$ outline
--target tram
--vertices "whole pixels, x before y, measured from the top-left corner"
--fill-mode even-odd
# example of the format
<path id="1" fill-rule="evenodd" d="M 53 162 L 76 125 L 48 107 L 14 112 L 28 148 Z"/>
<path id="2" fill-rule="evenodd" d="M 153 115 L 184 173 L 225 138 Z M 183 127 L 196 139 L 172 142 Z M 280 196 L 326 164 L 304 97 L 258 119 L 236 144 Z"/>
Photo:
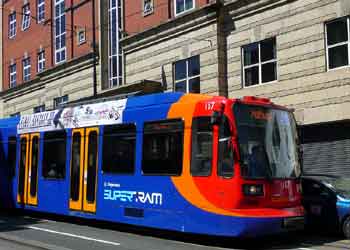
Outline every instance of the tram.
<path id="1" fill-rule="evenodd" d="M 207 95 L 178 93 L 174 92 L 146 95 L 66 107 L 59 109 L 0 121 L 1 146 L 3 158 L 0 178 L 6 192 L 1 191 L 1 199 L 6 200 L 5 205 L 28 210 L 67 215 L 183 232 L 228 236 L 258 236 L 294 230 L 303 225 L 304 213 L 301 203 L 300 173 L 301 169 L 298 151 L 298 140 L 295 121 L 291 111 L 264 98 L 250 97 L 235 99 Z"/>

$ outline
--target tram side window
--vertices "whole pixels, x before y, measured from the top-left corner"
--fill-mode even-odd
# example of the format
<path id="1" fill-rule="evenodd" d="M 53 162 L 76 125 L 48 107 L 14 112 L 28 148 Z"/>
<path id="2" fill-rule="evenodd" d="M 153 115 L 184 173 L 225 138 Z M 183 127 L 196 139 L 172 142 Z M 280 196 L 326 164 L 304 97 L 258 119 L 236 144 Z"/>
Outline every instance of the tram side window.
<path id="1" fill-rule="evenodd" d="M 182 120 L 176 119 L 166 120 L 144 123 L 143 147 L 142 170 L 143 174 L 148 175 L 163 175 L 176 176 L 181 174 L 182 170 L 183 148 L 184 124 Z"/>
<path id="2" fill-rule="evenodd" d="M 136 126 L 133 124 L 125 124 L 121 125 L 109 125 L 104 127 L 103 144 L 103 154 L 102 169 L 104 173 L 127 174 L 133 174 L 134 172 L 135 159 L 136 135 Z"/>
<path id="3" fill-rule="evenodd" d="M 9 137 L 8 142 L 8 150 L 7 165 L 9 168 L 9 175 L 11 178 L 15 176 L 16 162 L 16 145 L 17 141 L 16 137 L 12 136 L 14 137 Z"/>
<path id="4" fill-rule="evenodd" d="M 213 133 L 213 129 L 210 121 L 210 117 L 194 117 L 192 123 L 192 146 L 191 169 L 191 176 L 210 176 L 212 169 Z"/>
<path id="5" fill-rule="evenodd" d="M 43 170 L 42 168 L 44 178 L 55 179 L 65 179 L 66 151 L 66 137 L 67 139 L 66 131 L 56 131 L 54 132 L 46 132 L 44 135 L 43 161 Z"/>
<path id="6" fill-rule="evenodd" d="M 234 167 L 233 148 L 231 138 L 231 131 L 230 127 L 229 122 L 226 116 L 224 116 L 220 125 L 219 130 L 219 141 L 218 162 L 218 176 L 226 177 L 228 178 L 233 176 L 234 174 Z"/>

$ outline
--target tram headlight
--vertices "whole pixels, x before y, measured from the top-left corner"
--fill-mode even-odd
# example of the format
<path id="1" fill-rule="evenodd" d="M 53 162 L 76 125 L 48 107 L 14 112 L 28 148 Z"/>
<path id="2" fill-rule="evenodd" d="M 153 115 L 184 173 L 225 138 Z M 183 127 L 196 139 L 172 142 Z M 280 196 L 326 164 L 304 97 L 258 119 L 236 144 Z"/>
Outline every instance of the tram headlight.
<path id="1" fill-rule="evenodd" d="M 264 194 L 263 185 L 261 184 L 244 184 L 243 187 L 243 191 L 244 195 L 249 196 L 263 196 Z"/>

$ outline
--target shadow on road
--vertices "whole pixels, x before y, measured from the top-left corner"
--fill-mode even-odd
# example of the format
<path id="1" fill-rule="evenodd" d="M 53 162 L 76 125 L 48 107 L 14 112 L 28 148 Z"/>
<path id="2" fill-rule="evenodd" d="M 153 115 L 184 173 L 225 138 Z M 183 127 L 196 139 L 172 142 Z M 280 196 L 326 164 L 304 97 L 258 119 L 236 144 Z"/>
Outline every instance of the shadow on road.
<path id="1" fill-rule="evenodd" d="M 23 216 L 23 213 L 19 210 L 8 211 L 6 210 L 0 210 L 0 233 L 5 232 L 9 232 L 13 231 L 22 230 L 27 226 L 28 226 L 40 223 L 41 219 L 39 218 L 33 217 Z"/>
<path id="2" fill-rule="evenodd" d="M 116 223 L 84 219 L 75 217 L 61 216 L 50 214 L 45 214 L 34 212 L 27 212 L 4 214 L 0 213 L 0 233 L 23 229 L 27 226 L 40 223 L 44 219 L 46 219 L 79 225 L 89 226 L 104 229 L 112 230 L 141 236 L 152 237 L 162 239 L 182 242 L 211 247 L 218 247 L 230 249 L 288 249 L 292 249 L 312 247 L 331 244 L 343 239 L 339 236 L 328 233 L 321 234 L 303 231 L 258 238 L 237 239 L 237 238 L 189 234 L 181 233 L 177 232 L 139 227 Z"/>

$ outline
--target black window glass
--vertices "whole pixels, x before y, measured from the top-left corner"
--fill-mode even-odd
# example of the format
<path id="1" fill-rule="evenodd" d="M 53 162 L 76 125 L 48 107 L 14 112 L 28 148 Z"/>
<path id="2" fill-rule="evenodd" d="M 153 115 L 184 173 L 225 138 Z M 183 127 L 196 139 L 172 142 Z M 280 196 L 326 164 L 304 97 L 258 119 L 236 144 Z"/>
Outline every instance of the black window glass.
<path id="1" fill-rule="evenodd" d="M 336 44 L 338 43 L 345 42 L 349 39 L 348 38 L 347 19 L 345 18 L 327 24 L 327 44 L 330 45 Z"/>
<path id="2" fill-rule="evenodd" d="M 245 75 L 245 86 L 250 86 L 255 85 L 259 83 L 259 68 L 258 66 L 254 66 L 256 67 L 247 68 L 244 73 Z"/>
<path id="3" fill-rule="evenodd" d="M 74 133 L 73 136 L 72 140 L 71 163 L 71 171 L 70 192 L 70 198 L 74 201 L 75 201 L 79 200 L 80 174 L 80 166 L 81 160 L 80 162 L 81 154 L 81 137 L 80 133 Z"/>
<path id="4" fill-rule="evenodd" d="M 252 65 L 253 64 L 257 64 L 259 61 L 259 56 L 258 43 L 256 43 L 248 45 L 243 48 L 244 52 L 244 66 Z"/>
<path id="5" fill-rule="evenodd" d="M 61 179 L 65 178 L 66 153 L 66 131 L 59 131 L 57 132 L 45 132 L 44 136 L 43 159 L 42 174 L 44 178 Z"/>
<path id="6" fill-rule="evenodd" d="M 89 133 L 88 140 L 88 151 L 87 168 L 88 166 L 87 173 L 87 189 L 86 198 L 89 203 L 94 203 L 95 199 L 96 174 L 97 166 L 97 162 L 98 142 L 98 136 L 96 131 L 93 131 Z"/>
<path id="7" fill-rule="evenodd" d="M 190 80 L 189 81 L 189 92 L 194 93 L 200 93 L 200 77 L 196 77 L 198 78 L 194 78 Z"/>
<path id="8" fill-rule="evenodd" d="M 34 136 L 32 139 L 32 152 L 31 167 L 30 186 L 30 194 L 32 197 L 36 196 L 37 190 L 37 175 L 38 171 L 39 153 L 39 138 L 38 136 Z"/>
<path id="9" fill-rule="evenodd" d="M 262 83 L 273 81 L 277 80 L 276 63 L 277 62 L 273 62 L 271 63 L 267 63 L 262 65 Z"/>
<path id="10" fill-rule="evenodd" d="M 136 146 L 136 126 L 133 124 L 125 124 L 121 125 L 112 125 L 104 127 L 103 144 L 103 155 L 102 168 L 103 172 L 107 173 L 130 174 L 134 173 L 135 158 Z"/>
<path id="11" fill-rule="evenodd" d="M 233 147 L 231 137 L 231 131 L 229 122 L 226 116 L 225 115 L 219 128 L 219 138 L 218 165 L 218 174 L 219 176 L 228 177 L 232 177 L 234 173 L 234 168 Z"/>
<path id="12" fill-rule="evenodd" d="M 338 67 L 345 66 L 349 64 L 348 59 L 348 45 L 341 45 L 343 46 L 339 46 L 331 48 L 328 50 L 329 62 L 329 69 L 337 68 Z"/>
<path id="13" fill-rule="evenodd" d="M 181 82 L 176 82 L 175 85 L 175 91 L 186 92 L 186 81 L 179 81 Z"/>
<path id="14" fill-rule="evenodd" d="M 191 174 L 194 176 L 210 176 L 212 168 L 213 134 L 213 129 L 210 121 L 210 117 L 197 117 L 193 118 L 192 127 L 192 146 L 191 169 Z"/>
<path id="15" fill-rule="evenodd" d="M 190 77 L 195 76 L 200 74 L 200 67 L 199 56 L 195 56 L 188 59 L 188 76 Z"/>
<path id="16" fill-rule="evenodd" d="M 183 60 L 179 61 L 174 64 L 175 70 L 175 78 L 176 82 L 178 80 L 185 79 L 186 77 L 186 60 Z"/>
<path id="17" fill-rule="evenodd" d="M 261 62 L 270 61 L 268 60 L 276 59 L 276 52 L 275 43 L 275 39 L 270 39 L 262 41 L 261 40 L 261 45 L 260 43 L 261 49 Z"/>
<path id="18" fill-rule="evenodd" d="M 143 147 L 143 151 L 142 168 L 143 174 L 152 175 L 180 175 L 182 171 L 183 147 L 184 124 L 182 120 L 167 120 L 165 121 L 150 122 L 144 124 Z"/>
<path id="19" fill-rule="evenodd" d="M 9 169 L 9 175 L 12 179 L 15 175 L 16 163 L 16 144 L 17 142 L 16 137 L 9 137 L 8 144 L 8 150 L 7 165 Z"/>
<path id="20" fill-rule="evenodd" d="M 26 163 L 27 153 L 26 155 L 27 147 L 27 138 L 21 138 L 20 143 L 20 154 L 19 171 L 18 190 L 18 194 L 22 195 L 24 194 L 24 190 L 25 172 Z"/>

